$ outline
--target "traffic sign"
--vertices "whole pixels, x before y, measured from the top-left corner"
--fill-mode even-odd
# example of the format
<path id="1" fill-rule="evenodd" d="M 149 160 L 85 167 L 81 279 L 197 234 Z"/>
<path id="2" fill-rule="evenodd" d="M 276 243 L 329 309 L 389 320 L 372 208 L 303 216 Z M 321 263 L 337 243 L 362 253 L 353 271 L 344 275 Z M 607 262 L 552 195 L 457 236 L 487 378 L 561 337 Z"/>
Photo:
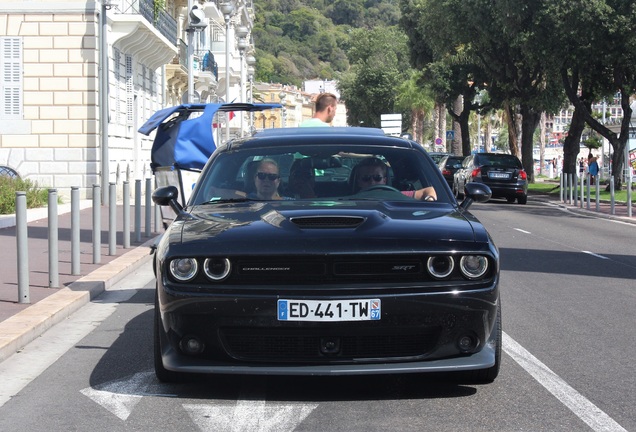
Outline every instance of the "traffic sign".
<path id="1" fill-rule="evenodd" d="M 450 130 L 446 131 L 446 139 L 449 140 L 454 140 L 454 130 Z"/>
<path id="2" fill-rule="evenodd" d="M 442 139 L 438 137 L 438 138 L 435 139 L 435 144 L 437 145 L 441 145 L 442 143 Z"/>

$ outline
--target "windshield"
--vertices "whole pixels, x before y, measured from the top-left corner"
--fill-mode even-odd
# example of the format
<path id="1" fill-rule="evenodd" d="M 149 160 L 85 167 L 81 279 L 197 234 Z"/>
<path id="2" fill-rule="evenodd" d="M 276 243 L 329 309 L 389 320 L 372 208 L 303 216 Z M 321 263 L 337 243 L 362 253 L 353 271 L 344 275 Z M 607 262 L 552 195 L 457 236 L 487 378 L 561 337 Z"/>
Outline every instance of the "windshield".
<path id="1" fill-rule="evenodd" d="M 361 199 L 438 201 L 448 202 L 452 199 L 446 189 L 445 182 L 438 169 L 423 152 L 411 149 L 386 147 L 333 145 L 314 145 L 233 150 L 215 153 L 203 171 L 193 193 L 191 205 L 241 200 L 274 200 Z"/>

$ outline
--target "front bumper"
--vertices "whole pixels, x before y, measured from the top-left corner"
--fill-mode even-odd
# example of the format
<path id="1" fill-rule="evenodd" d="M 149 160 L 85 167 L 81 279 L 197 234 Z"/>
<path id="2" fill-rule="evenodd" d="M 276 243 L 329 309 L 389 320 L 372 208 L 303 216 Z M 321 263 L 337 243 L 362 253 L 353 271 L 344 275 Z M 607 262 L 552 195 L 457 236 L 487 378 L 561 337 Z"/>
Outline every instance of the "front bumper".
<path id="1" fill-rule="evenodd" d="M 498 306 L 498 290 L 496 284 L 488 288 L 459 293 L 455 292 L 416 294 L 347 296 L 351 299 L 378 298 L 382 301 L 382 315 L 379 321 L 335 322 L 296 322 L 278 321 L 276 303 L 279 298 L 301 299 L 296 295 L 263 296 L 171 295 L 159 287 L 161 353 L 164 367 L 171 371 L 197 373 L 273 374 L 288 375 L 335 375 L 457 371 L 489 368 L 495 364 L 495 349 L 494 332 Z M 201 353 L 194 355 L 186 354 L 182 348 L 186 339 L 196 337 L 206 347 Z M 468 350 L 460 349 L 458 341 L 463 337 L 471 337 L 475 344 Z M 309 296 L 305 299 L 334 300 L 334 297 Z"/>

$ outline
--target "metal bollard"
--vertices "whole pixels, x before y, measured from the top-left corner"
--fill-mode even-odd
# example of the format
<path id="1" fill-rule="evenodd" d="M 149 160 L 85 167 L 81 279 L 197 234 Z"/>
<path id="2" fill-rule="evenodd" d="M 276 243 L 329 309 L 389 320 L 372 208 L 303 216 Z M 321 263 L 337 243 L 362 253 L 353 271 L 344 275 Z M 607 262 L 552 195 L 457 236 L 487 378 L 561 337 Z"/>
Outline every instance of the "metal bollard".
<path id="1" fill-rule="evenodd" d="M 632 217 L 632 196 L 631 181 L 627 180 L 627 215 L 628 217 Z"/>
<path id="2" fill-rule="evenodd" d="M 586 177 L 584 176 L 581 177 L 580 194 L 580 208 L 583 208 L 584 206 L 584 190 Z"/>
<path id="3" fill-rule="evenodd" d="M 30 303 L 29 286 L 29 273 L 28 250 L 28 234 L 27 215 L 26 192 L 20 191 L 16 193 L 16 235 L 17 257 L 18 303 Z"/>
<path id="4" fill-rule="evenodd" d="M 595 196 L 596 204 L 596 210 L 597 212 L 600 211 L 600 191 L 598 179 L 595 175 L 595 184 L 596 192 Z"/>
<path id="5" fill-rule="evenodd" d="M 80 224 L 79 187 L 71 187 L 71 275 L 80 275 Z"/>
<path id="6" fill-rule="evenodd" d="M 614 176 L 610 176 L 610 187 L 611 207 L 611 214 L 615 216 L 615 189 Z"/>
<path id="7" fill-rule="evenodd" d="M 560 201 L 563 202 L 564 202 L 564 177 L 562 174 L 559 179 L 560 189 Z"/>
<path id="8" fill-rule="evenodd" d="M 145 187 L 146 191 L 145 196 L 145 237 L 151 237 L 151 217 L 152 213 L 151 190 L 151 179 L 147 178 Z"/>
<path id="9" fill-rule="evenodd" d="M 130 248 L 130 190 L 128 181 L 124 181 L 123 184 L 123 248 L 125 249 Z"/>
<path id="10" fill-rule="evenodd" d="M 575 173 L 573 180 L 574 180 L 573 189 L 573 204 L 575 207 L 578 206 L 578 194 L 579 196 L 578 187 L 578 177 Z"/>
<path id="11" fill-rule="evenodd" d="M 49 251 L 48 255 L 49 259 L 49 288 L 59 288 L 59 265 L 58 250 L 59 246 L 58 241 L 58 225 L 57 202 L 57 190 L 53 188 L 48 190 L 48 245 Z"/>
<path id="12" fill-rule="evenodd" d="M 93 184 L 92 210 L 93 224 L 92 232 L 93 258 L 93 264 L 101 264 L 101 187 L 97 184 Z"/>
<path id="13" fill-rule="evenodd" d="M 135 182 L 135 242 L 141 242 L 141 180 L 137 179 Z"/>
<path id="14" fill-rule="evenodd" d="M 116 185 L 114 182 L 110 182 L 109 185 L 109 244 L 109 255 L 116 255 Z"/>

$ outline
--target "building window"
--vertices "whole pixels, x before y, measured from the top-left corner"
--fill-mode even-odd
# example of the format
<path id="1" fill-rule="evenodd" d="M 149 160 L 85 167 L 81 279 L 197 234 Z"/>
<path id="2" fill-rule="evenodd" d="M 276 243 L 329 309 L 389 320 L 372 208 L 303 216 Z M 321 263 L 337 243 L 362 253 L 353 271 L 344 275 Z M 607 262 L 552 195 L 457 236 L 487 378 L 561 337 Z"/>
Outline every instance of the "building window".
<path id="1" fill-rule="evenodd" d="M 0 37 L 0 79 L 2 102 L 0 112 L 0 118 L 5 119 L 22 119 L 23 110 L 22 67 L 23 58 L 22 37 Z"/>
<path id="2" fill-rule="evenodd" d="M 0 177 L 7 177 L 13 179 L 20 179 L 19 175 L 16 171 L 9 167 L 4 166 L 0 166 Z"/>

